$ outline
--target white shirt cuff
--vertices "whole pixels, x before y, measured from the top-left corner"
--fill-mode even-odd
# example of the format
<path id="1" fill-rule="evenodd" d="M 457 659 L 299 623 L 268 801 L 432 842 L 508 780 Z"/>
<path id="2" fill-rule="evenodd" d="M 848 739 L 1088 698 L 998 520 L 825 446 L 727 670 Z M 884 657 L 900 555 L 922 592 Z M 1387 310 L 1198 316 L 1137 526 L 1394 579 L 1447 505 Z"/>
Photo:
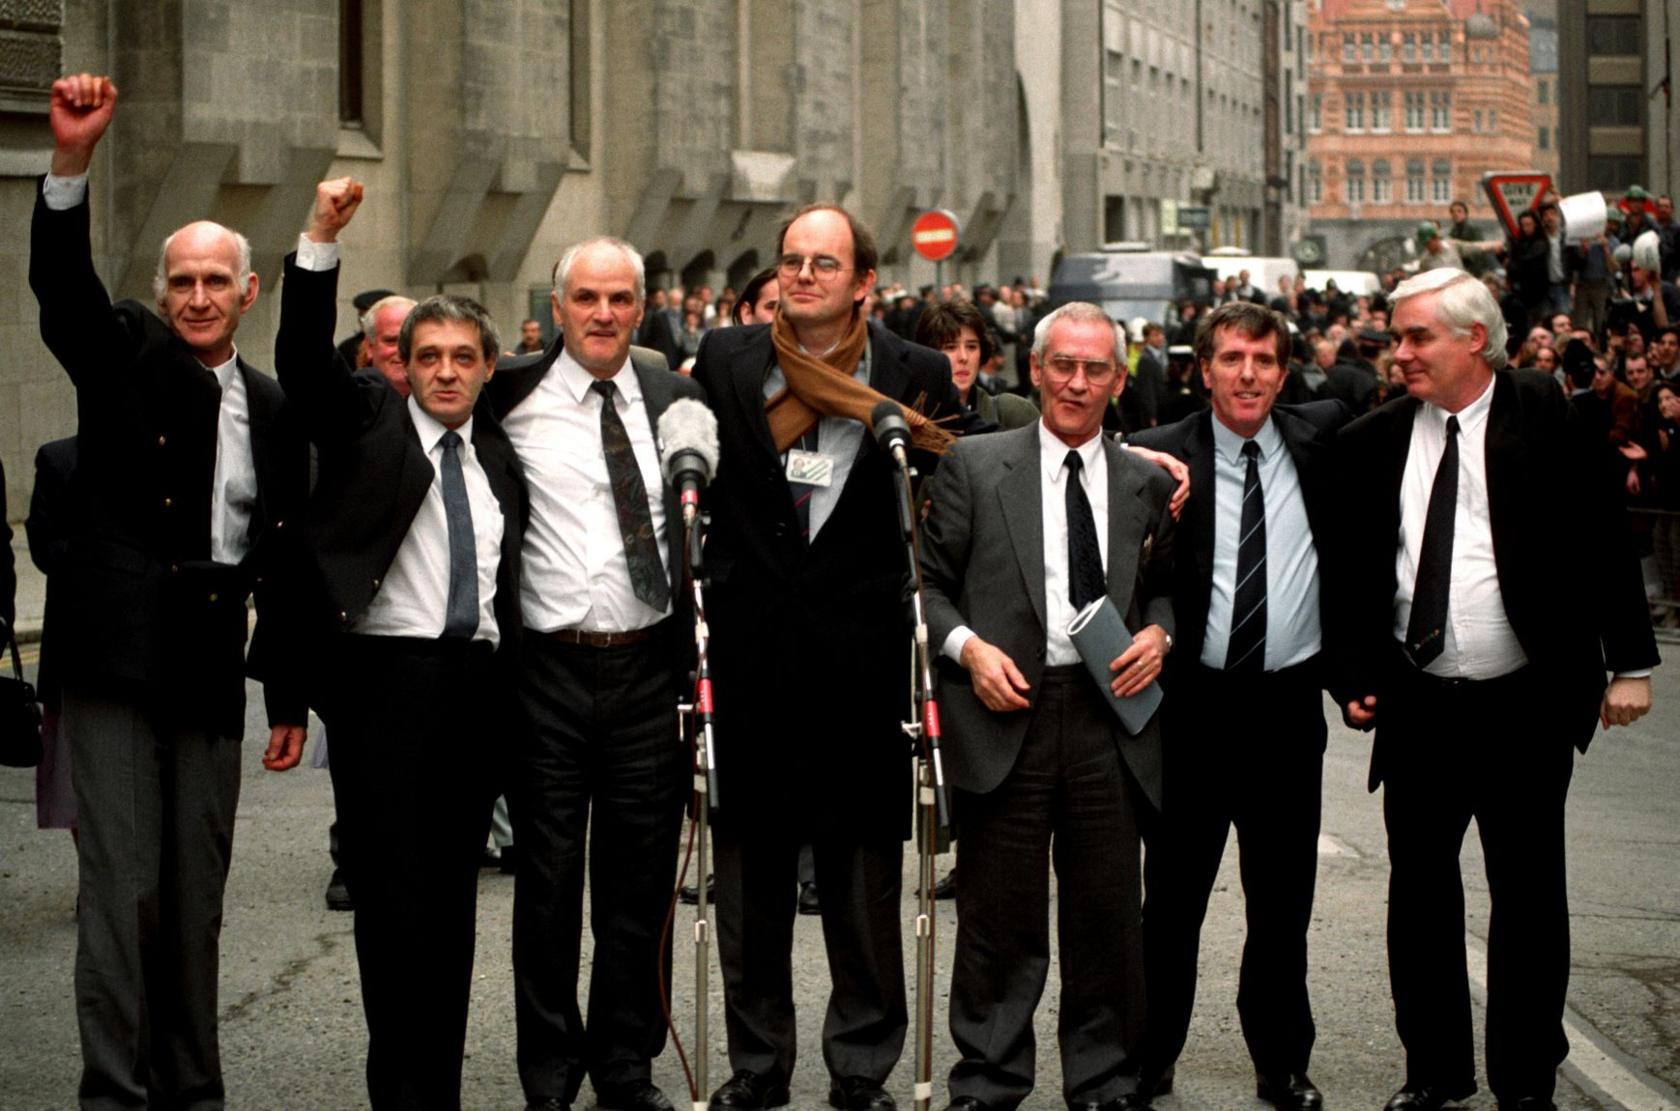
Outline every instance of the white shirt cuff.
<path id="1" fill-rule="evenodd" d="M 1654 669 L 1647 668 L 1637 670 L 1615 673 L 1613 678 L 1620 679 L 1639 679 L 1652 677 Z"/>
<path id="2" fill-rule="evenodd" d="M 61 176 L 49 173 L 45 177 L 42 192 L 47 208 L 57 211 L 67 210 L 76 207 L 85 201 L 87 194 L 87 183 L 88 177 L 86 173 L 70 176 Z"/>
<path id="3" fill-rule="evenodd" d="M 951 630 L 944 642 L 942 648 L 942 654 L 953 661 L 960 664 L 962 650 L 968 641 L 976 635 L 973 630 L 965 625 L 959 625 Z"/>
<path id="4" fill-rule="evenodd" d="M 300 234 L 296 256 L 296 263 L 300 269 L 312 271 L 326 271 L 336 268 L 339 264 L 339 245 L 336 241 L 323 243 L 309 239 L 306 234 Z"/>

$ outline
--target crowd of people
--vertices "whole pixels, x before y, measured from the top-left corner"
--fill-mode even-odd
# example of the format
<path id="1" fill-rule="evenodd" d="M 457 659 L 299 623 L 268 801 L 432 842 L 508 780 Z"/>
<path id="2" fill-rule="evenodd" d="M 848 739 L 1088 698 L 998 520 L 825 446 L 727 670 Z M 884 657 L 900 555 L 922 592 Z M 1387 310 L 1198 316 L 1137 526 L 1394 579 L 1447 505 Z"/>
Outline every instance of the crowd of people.
<path id="1" fill-rule="evenodd" d="M 1435 1111 L 1476 1091 L 1458 852 L 1472 817 L 1481 828 L 1492 900 L 1486 1072 L 1501 1109 L 1546 1111 L 1563 1057 L 1568 938 L 1562 829 L 1573 749 L 1648 712 L 1656 650 L 1617 490 L 1665 489 L 1680 410 L 1661 301 L 1637 352 L 1582 330 L 1509 340 L 1498 277 L 1433 265 L 1366 298 L 1284 284 L 1268 299 L 1240 276 L 1207 305 L 1128 329 L 1091 303 L 1048 304 L 1036 284 L 876 294 L 878 251 L 868 228 L 839 204 L 810 203 L 783 221 L 769 267 L 737 291 L 649 291 L 637 248 L 607 235 L 573 243 L 553 265 L 552 342 L 527 320 L 516 351 L 470 297 L 370 295 L 348 351 L 334 342 L 344 233 L 369 195 L 350 177 L 323 181 L 281 280 L 275 380 L 243 362 L 234 336 L 260 292 L 243 236 L 206 220 L 176 230 L 161 250 L 153 306 L 109 299 L 92 263 L 89 170 L 118 102 L 109 79 L 83 74 L 53 85 L 54 152 L 33 213 L 30 270 L 45 340 L 78 391 L 76 455 L 63 490 L 46 634 L 79 833 L 76 986 L 84 1108 L 224 1105 L 216 1016 L 221 909 L 237 805 L 247 677 L 263 685 L 271 772 L 300 764 L 310 709 L 324 722 L 367 1030 L 366 1085 L 374 1108 L 459 1109 L 479 862 L 501 793 L 517 845 L 512 947 L 517 1069 L 529 1110 L 568 1111 L 588 1081 L 602 1109 L 670 1111 L 651 1071 L 667 1040 L 670 903 L 693 768 L 676 716 L 696 659 L 683 504 L 660 470 L 666 417 L 699 411 L 715 424 L 717 463 L 703 498 L 708 658 L 722 796 L 711 820 L 729 1079 L 708 1096 L 713 1109 L 786 1105 L 797 1058 L 792 922 L 813 882 L 831 983 L 820 1032 L 829 1103 L 842 1111 L 885 1110 L 910 1023 L 902 958 L 902 861 L 910 826 L 909 635 L 898 463 L 870 432 L 884 405 L 921 480 L 920 566 L 958 840 L 948 1111 L 1013 1111 L 1034 1093 L 1033 1019 L 1050 971 L 1051 874 L 1056 875 L 1063 1100 L 1077 1111 L 1137 1111 L 1171 1088 L 1193 1009 L 1201 922 L 1231 828 L 1238 830 L 1248 929 L 1237 1008 L 1260 1099 L 1288 1111 L 1319 1110 L 1307 975 L 1329 691 L 1348 726 L 1375 730 L 1370 787 L 1383 786 L 1391 865 L 1388 947 L 1405 1076 L 1387 1111 Z M 1545 352 L 1570 385 L 1507 365 Z M 1634 378 L 1649 384 L 1656 417 L 1646 427 Z M 1558 566 L 1594 589 L 1558 591 Z M 585 929 L 594 942 L 581 1004 Z"/>

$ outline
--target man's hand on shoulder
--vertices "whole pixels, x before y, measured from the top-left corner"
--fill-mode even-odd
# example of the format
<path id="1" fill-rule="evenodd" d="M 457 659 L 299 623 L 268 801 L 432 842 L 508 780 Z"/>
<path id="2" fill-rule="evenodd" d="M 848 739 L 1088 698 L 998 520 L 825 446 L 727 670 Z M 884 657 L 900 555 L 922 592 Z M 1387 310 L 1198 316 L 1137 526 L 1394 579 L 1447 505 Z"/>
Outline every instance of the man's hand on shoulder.
<path id="1" fill-rule="evenodd" d="M 324 181 L 318 184 L 312 213 L 305 234 L 312 241 L 320 243 L 335 242 L 339 233 L 349 224 L 363 198 L 364 185 L 348 176 Z"/>
<path id="2" fill-rule="evenodd" d="M 1186 464 L 1173 455 L 1128 443 L 1121 445 L 1144 460 L 1162 468 L 1176 481 L 1177 485 L 1169 501 L 1169 509 L 1174 519 L 1178 519 L 1190 492 L 1190 471 Z"/>
<path id="3" fill-rule="evenodd" d="M 1651 686 L 1649 677 L 1630 678 L 1618 677 L 1612 679 L 1605 693 L 1601 706 L 1601 724 L 1607 731 L 1612 725 L 1628 726 L 1650 711 L 1652 703 Z"/>
<path id="4" fill-rule="evenodd" d="M 972 636 L 963 644 L 960 662 L 970 674 L 972 687 L 976 695 L 987 708 L 999 712 L 1015 711 L 1029 708 L 1030 704 L 1024 696 L 1030 686 L 1011 658 L 1001 650 L 977 636 Z"/>
<path id="5" fill-rule="evenodd" d="M 60 78 L 54 82 L 50 93 L 49 120 L 55 142 L 50 171 L 57 176 L 72 177 L 86 173 L 91 163 L 93 151 L 112 121 L 118 91 L 108 77 L 84 73 Z"/>

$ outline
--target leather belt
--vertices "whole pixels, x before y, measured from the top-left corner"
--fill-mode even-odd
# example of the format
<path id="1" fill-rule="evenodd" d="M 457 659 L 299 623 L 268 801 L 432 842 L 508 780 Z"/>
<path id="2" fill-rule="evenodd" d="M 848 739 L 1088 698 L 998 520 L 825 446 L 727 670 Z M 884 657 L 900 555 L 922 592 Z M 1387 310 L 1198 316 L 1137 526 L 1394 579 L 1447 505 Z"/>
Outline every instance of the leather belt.
<path id="1" fill-rule="evenodd" d="M 622 632 L 571 629 L 553 630 L 542 635 L 561 643 L 597 648 L 605 648 L 632 645 L 648 641 L 653 637 L 656 625 Z"/>

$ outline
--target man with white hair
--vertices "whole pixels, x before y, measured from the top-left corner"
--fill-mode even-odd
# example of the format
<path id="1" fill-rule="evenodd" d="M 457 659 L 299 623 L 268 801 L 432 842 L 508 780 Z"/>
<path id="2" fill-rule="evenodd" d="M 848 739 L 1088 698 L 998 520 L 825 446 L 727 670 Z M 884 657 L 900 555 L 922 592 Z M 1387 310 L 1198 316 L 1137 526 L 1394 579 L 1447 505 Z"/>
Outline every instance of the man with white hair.
<path id="1" fill-rule="evenodd" d="M 1408 393 L 1344 429 L 1340 439 L 1341 550 L 1324 567 L 1341 580 L 1329 626 L 1341 674 L 1332 686 L 1351 726 L 1376 729 L 1369 787 L 1383 786 L 1391 868 L 1387 941 L 1397 1026 L 1407 1057 L 1405 1084 L 1387 1104 L 1388 1111 L 1432 1111 L 1477 1091 L 1459 858 L 1463 836 L 1474 817 L 1483 844 L 1492 911 L 1488 940 L 1487 1077 L 1501 1109 L 1550 1109 L 1557 1068 L 1567 1053 L 1562 1018 L 1569 969 L 1563 814 L 1575 747 L 1585 752 L 1596 726 L 1629 725 L 1650 709 L 1650 670 L 1658 661 L 1638 568 L 1620 507 L 1601 496 L 1602 445 L 1592 445 L 1552 377 L 1506 368 L 1504 320 L 1486 287 L 1463 271 L 1439 268 L 1405 281 L 1391 295 L 1395 363 L 1405 375 Z M 1558 590 L 1560 566 L 1578 588 Z"/>
<path id="2" fill-rule="evenodd" d="M 40 306 L 41 335 L 76 387 L 80 454 L 54 640 L 64 650 L 61 731 L 68 740 L 79 816 L 79 906 L 75 984 L 84 1067 L 79 1092 L 83 1107 L 222 1107 L 224 1094 L 217 1037 L 218 945 L 240 779 L 246 674 L 263 679 L 286 656 L 295 627 L 262 585 L 287 517 L 303 502 L 308 478 L 307 445 L 288 419 L 281 387 L 238 357 L 233 335 L 259 292 L 245 237 L 208 220 L 188 224 L 165 240 L 154 285 L 157 315 L 133 300 L 112 304 L 95 270 L 89 236 L 88 169 L 114 113 L 118 90 L 106 77 L 81 74 L 54 82 L 48 113 L 56 146 L 33 211 L 29 277 Z M 305 736 L 306 709 L 295 685 L 267 681 L 264 690 L 271 730 L 264 765 L 278 771 L 297 764 Z M 247 597 L 256 589 L 259 622 L 246 660 Z"/>
<path id="3" fill-rule="evenodd" d="M 393 293 L 378 300 L 361 315 L 360 320 L 363 335 L 362 350 L 364 363 L 377 371 L 401 396 L 408 397 L 410 392 L 406 367 L 400 351 L 400 335 L 403 323 L 416 304 L 414 299 Z"/>

